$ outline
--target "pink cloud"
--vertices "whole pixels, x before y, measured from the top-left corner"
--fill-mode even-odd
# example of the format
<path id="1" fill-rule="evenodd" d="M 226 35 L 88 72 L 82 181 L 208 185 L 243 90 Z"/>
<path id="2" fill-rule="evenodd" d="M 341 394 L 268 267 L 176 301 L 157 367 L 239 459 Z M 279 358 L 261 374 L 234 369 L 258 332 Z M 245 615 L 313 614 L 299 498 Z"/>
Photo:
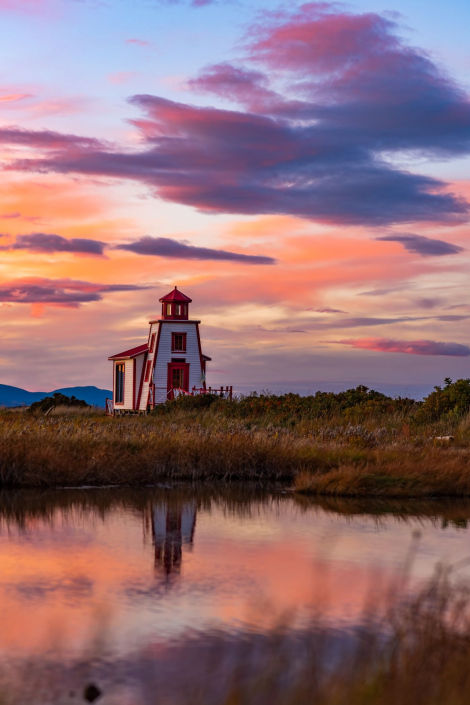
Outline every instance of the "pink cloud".
<path id="1" fill-rule="evenodd" d="M 17 102 L 22 101 L 26 99 L 34 97 L 32 94 L 20 93 L 11 93 L 13 94 L 0 95 L 0 102 L 3 103 Z"/>
<path id="2" fill-rule="evenodd" d="M 470 356 L 470 346 L 465 345 L 453 342 L 438 342 L 430 340 L 419 340 L 409 341 L 380 338 L 363 338 L 361 339 L 347 339 L 335 341 L 340 344 L 349 346 L 354 348 L 381 352 L 400 353 L 415 355 L 449 356 L 454 357 L 466 357 Z"/>
<path id="3" fill-rule="evenodd" d="M 128 39 L 124 42 L 127 44 L 133 44 L 138 46 L 143 47 L 151 46 L 152 42 L 135 38 L 130 38 L 132 39 Z"/>
<path id="4" fill-rule="evenodd" d="M 34 14 L 42 13 L 52 8 L 58 4 L 53 0 L 0 0 L 0 11 L 4 10 L 7 11 L 22 12 Z"/>

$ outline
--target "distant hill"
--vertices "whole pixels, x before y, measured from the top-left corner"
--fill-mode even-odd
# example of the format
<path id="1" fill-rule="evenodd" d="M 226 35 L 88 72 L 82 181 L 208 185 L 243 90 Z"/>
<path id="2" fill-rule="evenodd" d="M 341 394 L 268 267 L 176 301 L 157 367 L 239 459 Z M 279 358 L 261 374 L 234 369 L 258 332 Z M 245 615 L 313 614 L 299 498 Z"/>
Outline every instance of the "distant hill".
<path id="1" fill-rule="evenodd" d="M 57 392 L 61 393 L 67 396 L 75 396 L 76 398 L 85 400 L 87 403 L 95 406 L 104 407 L 106 398 L 112 398 L 112 392 L 108 390 L 104 390 L 100 389 L 95 386 L 82 386 L 62 388 L 47 392 L 30 392 L 26 390 L 12 386 L 0 384 L 0 406 L 12 407 L 19 406 L 28 406 L 32 403 L 40 400 Z"/>

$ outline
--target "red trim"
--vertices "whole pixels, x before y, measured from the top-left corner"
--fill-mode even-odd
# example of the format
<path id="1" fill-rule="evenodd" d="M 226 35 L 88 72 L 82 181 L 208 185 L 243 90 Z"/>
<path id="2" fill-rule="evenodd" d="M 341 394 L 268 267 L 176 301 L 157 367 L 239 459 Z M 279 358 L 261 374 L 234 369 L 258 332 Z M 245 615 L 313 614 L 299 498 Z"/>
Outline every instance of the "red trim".
<path id="1" fill-rule="evenodd" d="M 126 358 L 131 358 L 148 351 L 148 344 L 144 344 L 128 350 L 118 354 L 112 356 L 107 359 L 110 360 L 121 359 Z"/>
<path id="2" fill-rule="evenodd" d="M 133 388 L 132 405 L 133 411 L 135 408 L 135 400 L 136 380 L 136 360 L 134 357 L 133 362 Z"/>
<path id="3" fill-rule="evenodd" d="M 200 359 L 201 373 L 205 372 L 205 367 L 203 359 L 201 344 L 199 330 L 199 326 L 200 325 L 196 324 L 196 328 L 198 345 Z M 206 386 L 206 383 L 204 380 L 203 386 L 204 390 Z"/>
<path id="4" fill-rule="evenodd" d="M 162 303 L 162 315 L 163 319 L 168 320 L 188 320 L 189 313 L 188 304 L 184 303 Z M 181 308 L 180 312 L 178 312 L 177 307 Z"/>
<path id="5" fill-rule="evenodd" d="M 144 380 L 145 384 L 147 382 L 149 382 L 152 369 L 152 360 L 148 360 L 146 364 Z"/>
<path id="6" fill-rule="evenodd" d="M 116 365 L 118 364 L 122 365 L 124 369 L 123 372 L 123 398 L 122 402 L 120 402 L 114 401 L 114 405 L 117 406 L 124 406 L 125 402 L 125 387 L 126 371 L 126 367 L 125 362 L 121 362 L 117 361 L 114 365 L 114 377 L 116 377 Z M 113 392 L 113 400 L 115 399 L 115 395 Z"/>
<path id="7" fill-rule="evenodd" d="M 154 333 L 152 333 L 149 348 L 149 353 L 153 353 L 155 348 L 155 342 L 156 334 Z"/>
<path id="8" fill-rule="evenodd" d="M 141 377 L 139 386 L 139 390 L 136 408 L 140 410 L 140 404 L 142 391 L 144 376 L 147 358 L 148 357 L 148 353 L 146 353 L 143 362 L 142 370 L 141 373 Z"/>
<path id="9" fill-rule="evenodd" d="M 149 321 L 149 324 L 155 324 L 159 323 L 163 320 L 167 321 L 174 320 L 177 322 L 183 320 L 179 318 L 177 319 L 165 319 L 159 318 L 161 319 L 153 319 Z M 200 324 L 201 320 L 184 319 L 184 322 L 187 323 L 196 324 Z"/>
<path id="10" fill-rule="evenodd" d="M 170 303 L 174 302 L 179 303 L 191 303 L 193 299 L 191 299 L 178 290 L 176 286 L 170 293 L 159 299 L 159 302 L 164 303 Z"/>
<path id="11" fill-rule="evenodd" d="M 186 353 L 187 349 L 187 333 L 185 332 L 172 332 L 171 334 L 172 336 L 171 351 L 176 353 L 177 352 L 182 352 Z M 175 335 L 179 335 L 183 337 L 183 348 L 180 350 L 175 347 Z"/>
<path id="12" fill-rule="evenodd" d="M 189 391 L 189 363 L 171 363 L 167 363 L 167 388 L 168 398 L 171 399 L 173 398 L 173 394 L 169 395 L 173 388 L 172 383 L 172 373 L 174 369 L 183 369 L 185 374 L 184 375 L 184 383 L 182 388 L 186 391 Z"/>

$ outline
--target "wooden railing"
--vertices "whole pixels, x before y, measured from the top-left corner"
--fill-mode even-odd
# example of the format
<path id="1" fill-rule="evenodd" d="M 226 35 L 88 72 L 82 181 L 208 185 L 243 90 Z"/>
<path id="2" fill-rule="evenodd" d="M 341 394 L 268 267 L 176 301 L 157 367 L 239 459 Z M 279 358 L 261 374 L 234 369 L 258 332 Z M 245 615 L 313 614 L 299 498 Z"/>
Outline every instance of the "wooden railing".
<path id="1" fill-rule="evenodd" d="M 224 387 L 222 386 L 219 388 L 214 388 L 210 387 L 206 388 L 202 388 L 192 387 L 192 395 L 209 394 L 217 395 L 223 398 L 232 400 L 233 396 L 233 386 L 228 386 Z"/>
<path id="2" fill-rule="evenodd" d="M 181 388 L 173 388 L 169 390 L 167 387 L 157 387 L 151 383 L 149 390 L 149 404 L 150 408 L 154 408 L 158 404 L 164 403 L 169 400 L 174 399 L 184 395 L 189 396 L 195 396 L 205 394 L 213 394 L 232 401 L 233 395 L 233 387 L 229 386 L 217 388 L 205 387 L 197 388 L 195 385 L 190 392 Z"/>

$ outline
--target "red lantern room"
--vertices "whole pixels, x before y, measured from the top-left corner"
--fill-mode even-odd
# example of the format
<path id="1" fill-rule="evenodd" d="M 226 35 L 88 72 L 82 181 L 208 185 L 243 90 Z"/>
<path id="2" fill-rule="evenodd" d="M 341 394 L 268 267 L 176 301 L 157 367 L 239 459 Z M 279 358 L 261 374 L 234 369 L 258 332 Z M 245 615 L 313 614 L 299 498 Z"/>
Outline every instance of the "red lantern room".
<path id="1" fill-rule="evenodd" d="M 165 320 L 188 320 L 189 316 L 188 314 L 189 304 L 192 300 L 181 292 L 175 286 L 174 290 L 159 300 L 162 304 L 162 318 Z"/>

